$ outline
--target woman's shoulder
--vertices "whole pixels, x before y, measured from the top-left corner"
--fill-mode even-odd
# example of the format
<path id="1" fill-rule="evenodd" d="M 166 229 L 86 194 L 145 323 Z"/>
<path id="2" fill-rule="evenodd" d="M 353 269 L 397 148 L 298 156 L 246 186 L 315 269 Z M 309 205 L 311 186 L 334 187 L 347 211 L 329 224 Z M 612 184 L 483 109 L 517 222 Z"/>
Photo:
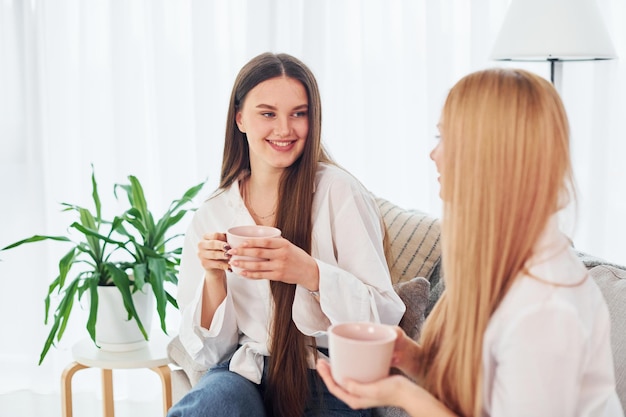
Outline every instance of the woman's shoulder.
<path id="1" fill-rule="evenodd" d="M 206 222 L 215 223 L 221 223 L 221 219 L 230 218 L 232 214 L 240 212 L 243 208 L 243 203 L 239 194 L 237 181 L 230 186 L 224 189 L 217 189 L 199 205 L 193 216 L 193 223 L 199 223 L 206 227 Z"/>
<path id="2" fill-rule="evenodd" d="M 352 174 L 339 166 L 328 164 L 320 164 L 316 177 L 314 204 L 318 210 L 323 206 L 333 207 L 337 211 L 369 213 L 373 216 L 380 218 L 381 216 L 373 194 Z"/>
<path id="3" fill-rule="evenodd" d="M 215 190 L 199 205 L 198 210 L 199 211 L 205 210 L 224 205 L 233 200 L 233 192 L 234 184 L 226 188 L 219 188 Z"/>
<path id="4" fill-rule="evenodd" d="M 554 281 L 549 281 L 532 273 L 521 273 L 498 307 L 491 319 L 508 329 L 512 329 L 519 326 L 527 327 L 533 323 L 538 326 L 547 325 L 549 320 L 555 320 L 562 324 L 567 323 L 578 328 L 583 332 L 591 334 L 593 328 L 597 322 L 604 322 L 608 316 L 608 311 L 603 297 L 595 281 L 583 270 L 569 260 L 560 259 L 549 262 L 555 272 Z"/>
<path id="5" fill-rule="evenodd" d="M 326 163 L 320 163 L 316 175 L 316 191 L 332 189 L 338 189 L 345 192 L 349 190 L 357 191 L 360 193 L 366 190 L 362 183 L 351 173 L 345 169 L 337 165 Z"/>

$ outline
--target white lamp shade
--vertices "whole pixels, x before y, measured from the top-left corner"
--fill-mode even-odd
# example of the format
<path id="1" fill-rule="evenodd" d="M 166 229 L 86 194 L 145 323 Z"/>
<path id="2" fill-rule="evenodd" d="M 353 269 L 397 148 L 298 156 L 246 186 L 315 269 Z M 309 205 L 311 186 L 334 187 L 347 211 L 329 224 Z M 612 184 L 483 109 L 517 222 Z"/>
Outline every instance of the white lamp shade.
<path id="1" fill-rule="evenodd" d="M 587 60 L 616 58 L 616 53 L 595 0 L 512 0 L 499 34 L 494 45 L 491 58 L 495 60 L 526 60 L 530 61 L 551 60 Z"/>

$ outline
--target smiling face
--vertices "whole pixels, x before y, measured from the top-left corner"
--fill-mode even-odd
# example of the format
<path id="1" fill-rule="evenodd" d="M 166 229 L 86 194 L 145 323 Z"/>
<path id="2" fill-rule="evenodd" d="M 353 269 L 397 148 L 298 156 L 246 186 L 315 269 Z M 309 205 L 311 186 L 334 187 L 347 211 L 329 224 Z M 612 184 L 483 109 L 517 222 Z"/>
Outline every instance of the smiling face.
<path id="1" fill-rule="evenodd" d="M 295 79 L 284 77 L 277 77 L 261 82 L 249 91 L 245 98 L 241 110 L 236 113 L 236 120 L 239 130 L 246 134 L 250 153 L 250 166 L 252 171 L 277 169 L 281 170 L 290 166 L 302 155 L 309 128 L 307 93 L 302 83 Z"/>

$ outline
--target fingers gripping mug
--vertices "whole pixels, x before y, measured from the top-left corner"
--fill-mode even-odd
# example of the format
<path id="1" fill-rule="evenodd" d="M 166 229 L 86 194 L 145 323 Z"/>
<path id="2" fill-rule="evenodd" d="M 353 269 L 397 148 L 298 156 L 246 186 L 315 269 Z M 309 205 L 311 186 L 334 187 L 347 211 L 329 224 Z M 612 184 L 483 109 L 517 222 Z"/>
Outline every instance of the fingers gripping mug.
<path id="1" fill-rule="evenodd" d="M 232 248 L 238 248 L 243 242 L 261 238 L 275 238 L 281 236 L 281 230 L 274 227 L 258 225 L 246 225 L 229 228 L 226 233 L 228 245 Z M 231 262 L 236 260 L 251 261 L 264 261 L 268 259 L 237 255 L 233 255 L 231 258 Z M 237 267 L 233 267 L 231 264 L 232 271 L 239 274 L 244 269 Z"/>

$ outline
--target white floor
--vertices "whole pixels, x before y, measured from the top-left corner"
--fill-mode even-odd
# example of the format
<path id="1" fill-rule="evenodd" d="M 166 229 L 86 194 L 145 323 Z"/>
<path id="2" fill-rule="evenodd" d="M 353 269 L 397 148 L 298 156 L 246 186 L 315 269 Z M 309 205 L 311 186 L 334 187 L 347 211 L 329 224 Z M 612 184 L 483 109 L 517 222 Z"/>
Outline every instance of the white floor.
<path id="1" fill-rule="evenodd" d="M 61 417 L 61 405 L 60 394 L 39 394 L 28 391 L 16 391 L 10 393 L 0 394 L 0 417 Z M 160 397 L 155 397 L 154 401 L 135 402 L 125 399 L 115 401 L 115 417 L 121 417 L 158 417 L 163 416 L 162 401 Z M 73 397 L 73 416 L 80 417 L 102 416 L 102 401 L 96 394 L 80 393 Z"/>

